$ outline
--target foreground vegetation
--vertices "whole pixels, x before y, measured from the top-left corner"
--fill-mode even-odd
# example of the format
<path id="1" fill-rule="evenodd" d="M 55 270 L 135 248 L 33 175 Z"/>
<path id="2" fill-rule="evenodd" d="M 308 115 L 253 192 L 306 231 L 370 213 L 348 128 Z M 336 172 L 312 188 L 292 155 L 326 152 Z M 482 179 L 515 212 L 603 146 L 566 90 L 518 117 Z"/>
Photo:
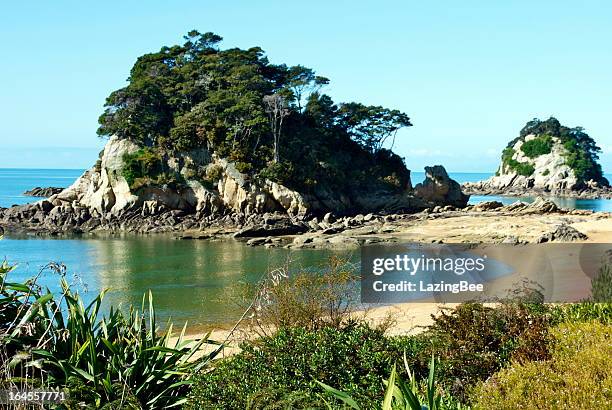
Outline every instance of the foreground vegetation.
<path id="1" fill-rule="evenodd" d="M 473 395 L 476 409 L 554 408 L 612 408 L 612 372 L 610 368 L 612 357 L 612 326 L 593 321 L 582 323 L 564 323 L 550 330 L 553 343 L 550 347 L 550 358 L 546 360 L 517 363 L 500 371 L 489 380 L 477 386 Z"/>
<path id="2" fill-rule="evenodd" d="M 612 402 L 610 364 L 612 353 L 609 342 L 612 331 L 612 305 L 596 301 L 558 306 L 545 305 L 537 292 L 528 289 L 494 306 L 466 302 L 435 317 L 433 324 L 414 336 L 389 336 L 385 333 L 391 322 L 384 321 L 375 326 L 354 312 L 354 278 L 351 265 L 334 259 L 322 274 L 281 270 L 272 271 L 251 294 L 252 300 L 242 328 L 252 336 L 242 344 L 240 352 L 227 358 L 212 360 L 221 348 L 214 344 L 201 359 L 193 356 L 208 340 L 186 342 L 182 336 L 171 343 L 170 331 L 158 332 L 151 294 L 144 296 L 142 308 L 126 314 L 113 309 L 105 316 L 99 314 L 103 293 L 86 306 L 65 280 L 65 270 L 60 264 L 47 267 L 60 275 L 63 290 L 59 296 L 39 289 L 36 278 L 23 284 L 10 282 L 11 265 L 2 264 L 0 297 L 2 388 L 51 387 L 64 388 L 70 395 L 62 408 L 152 409 L 182 406 L 191 409 L 236 409 L 325 408 L 381 409 L 543 408 L 607 408 Z M 596 297 L 609 297 L 602 285 L 611 278 L 607 269 L 594 285 Z"/>
<path id="3" fill-rule="evenodd" d="M 612 330 L 612 307 L 609 303 L 593 302 L 555 306 L 544 304 L 537 290 L 526 288 L 514 293 L 512 297 L 492 307 L 476 303 L 464 303 L 435 317 L 432 325 L 419 334 L 411 336 L 386 336 L 387 323 L 373 328 L 368 322 L 345 313 L 344 320 L 314 320 L 327 306 L 333 314 L 322 317 L 339 317 L 333 308 L 344 292 L 330 293 L 329 286 L 324 286 L 326 297 L 316 298 L 317 285 L 342 283 L 343 270 L 336 268 L 330 269 L 325 277 L 317 279 L 310 274 L 306 280 L 297 275 L 293 281 L 279 282 L 279 289 L 263 292 L 270 304 L 259 306 L 259 316 L 264 317 L 272 312 L 283 312 L 283 317 L 296 319 L 276 323 L 277 330 L 243 344 L 241 352 L 229 358 L 217 361 L 209 368 L 197 375 L 189 399 L 188 408 L 238 409 L 307 408 L 414 408 L 415 402 L 407 398 L 412 391 L 421 406 L 435 396 L 435 408 L 456 409 L 468 407 L 491 408 L 482 392 L 513 367 L 537 363 L 555 370 L 556 350 L 564 329 L 581 333 L 582 326 L 599 325 L 604 333 Z M 596 404 L 607 399 L 609 390 L 591 391 L 587 389 L 581 395 L 590 395 L 592 404 L 583 408 L 601 408 Z M 512 391 L 510 382 L 508 389 L 497 393 L 497 400 L 507 400 L 509 408 L 525 408 L 512 405 Z M 593 288 L 601 289 L 605 282 L 610 289 L 605 268 Z M 529 384 L 536 390 L 545 389 L 546 381 L 534 379 Z M 587 344 L 572 344 L 576 357 L 588 354 L 582 350 Z M 601 352 L 598 365 L 612 359 L 609 349 Z M 304 289 L 308 289 L 306 298 L 299 297 Z M 555 408 L 551 402 L 539 408 Z M 607 300 L 601 290 L 595 293 Z M 599 372 L 601 367 L 584 371 Z M 589 338 L 588 334 L 575 336 Z M 279 297 L 289 293 L 292 297 Z"/>
<path id="4" fill-rule="evenodd" d="M 86 306 L 78 293 L 73 292 L 66 280 L 65 266 L 52 264 L 45 268 L 60 276 L 62 292 L 58 296 L 42 290 L 37 283 L 38 277 L 23 283 L 10 282 L 10 274 L 13 268 L 5 262 L 0 268 L 0 389 L 18 388 L 22 390 L 37 387 L 66 389 L 70 399 L 63 403 L 64 408 L 147 409 L 160 409 L 181 405 L 188 390 L 191 375 L 211 360 L 218 350 L 213 348 L 211 353 L 199 362 L 189 360 L 208 340 L 190 341 L 184 339 L 184 332 L 172 343 L 170 339 L 172 327 L 160 334 L 156 322 L 152 295 L 144 296 L 141 310 L 130 309 L 128 315 L 112 308 L 108 316 L 101 316 L 99 312 L 104 295 L 104 291 Z"/>

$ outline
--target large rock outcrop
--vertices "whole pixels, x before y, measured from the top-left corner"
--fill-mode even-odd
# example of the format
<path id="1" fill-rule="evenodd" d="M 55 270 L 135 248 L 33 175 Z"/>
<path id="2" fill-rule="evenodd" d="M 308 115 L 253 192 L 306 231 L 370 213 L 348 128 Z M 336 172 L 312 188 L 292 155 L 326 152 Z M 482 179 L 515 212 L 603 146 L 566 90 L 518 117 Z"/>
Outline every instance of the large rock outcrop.
<path id="1" fill-rule="evenodd" d="M 233 163 L 210 153 L 205 149 L 171 155 L 166 153 L 160 160 L 164 172 L 175 177 L 173 184 L 162 179 L 143 178 L 129 182 L 125 174 L 126 156 L 136 155 L 144 149 L 127 140 L 111 137 L 106 145 L 96 165 L 88 170 L 69 187 L 47 199 L 34 204 L 0 210 L 0 223 L 10 228 L 18 227 L 52 231 L 89 230 L 102 229 L 148 232 L 202 228 L 212 221 L 239 227 L 256 225 L 262 215 L 277 214 L 296 221 L 331 212 L 339 215 L 374 212 L 411 212 L 439 205 L 466 206 L 468 197 L 462 194 L 458 184 L 449 178 L 442 166 L 427 168 L 427 179 L 414 190 L 409 186 L 402 192 L 369 192 L 351 197 L 321 188 L 309 194 L 304 194 L 269 180 L 261 180 L 239 172 Z"/>

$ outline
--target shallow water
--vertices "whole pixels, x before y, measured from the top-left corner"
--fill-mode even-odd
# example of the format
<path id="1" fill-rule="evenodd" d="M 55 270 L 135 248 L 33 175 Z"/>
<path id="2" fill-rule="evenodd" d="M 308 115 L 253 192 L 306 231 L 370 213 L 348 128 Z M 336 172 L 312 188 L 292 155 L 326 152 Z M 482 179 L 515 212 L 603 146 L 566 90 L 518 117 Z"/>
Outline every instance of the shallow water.
<path id="1" fill-rule="evenodd" d="M 309 250 L 266 249 L 262 247 L 250 247 L 234 240 L 220 241 L 176 240 L 164 235 L 147 236 L 125 236 L 121 238 L 95 237 L 75 239 L 6 238 L 0 242 L 0 256 L 19 266 L 11 273 L 12 281 L 23 281 L 35 275 L 51 261 L 65 264 L 68 268 L 67 280 L 80 290 L 86 300 L 90 300 L 102 289 L 110 289 L 105 298 L 107 305 L 140 306 L 143 294 L 150 289 L 153 293 L 159 317 L 163 322 L 172 317 L 174 323 L 188 322 L 195 325 L 226 323 L 239 317 L 241 311 L 238 294 L 243 284 L 258 282 L 264 272 L 284 265 L 289 257 L 294 263 L 294 268 L 320 266 L 331 256 L 331 251 Z M 59 276 L 46 269 L 39 282 L 53 291 L 58 291 Z"/>

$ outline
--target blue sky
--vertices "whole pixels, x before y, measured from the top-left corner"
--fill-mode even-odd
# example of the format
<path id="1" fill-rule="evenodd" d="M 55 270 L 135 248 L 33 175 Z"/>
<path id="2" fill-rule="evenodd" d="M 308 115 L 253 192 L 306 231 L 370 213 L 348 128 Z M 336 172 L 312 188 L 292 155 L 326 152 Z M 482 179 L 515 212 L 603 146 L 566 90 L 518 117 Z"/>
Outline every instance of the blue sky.
<path id="1" fill-rule="evenodd" d="M 3 155 L 1 167 L 84 168 L 93 165 L 104 142 L 96 137 L 97 120 L 107 94 L 123 86 L 136 56 L 182 41 L 182 35 L 191 29 L 216 32 L 225 38 L 222 47 L 262 46 L 272 62 L 307 65 L 332 80 L 326 91 L 338 101 L 357 101 L 400 109 L 409 114 L 415 126 L 401 132 L 395 148 L 412 170 L 420 171 L 425 164 L 443 164 L 451 171 L 494 171 L 502 148 L 530 118 L 554 116 L 568 126 L 583 126 L 605 151 L 601 159 L 605 172 L 612 172 L 612 2 L 604 1 L 362 1 L 318 1 L 298 2 L 276 1 L 108 1 L 96 3 L 64 0 L 40 1 L 3 3 L 0 21 L 3 57 L 0 66 L 0 145 Z"/>

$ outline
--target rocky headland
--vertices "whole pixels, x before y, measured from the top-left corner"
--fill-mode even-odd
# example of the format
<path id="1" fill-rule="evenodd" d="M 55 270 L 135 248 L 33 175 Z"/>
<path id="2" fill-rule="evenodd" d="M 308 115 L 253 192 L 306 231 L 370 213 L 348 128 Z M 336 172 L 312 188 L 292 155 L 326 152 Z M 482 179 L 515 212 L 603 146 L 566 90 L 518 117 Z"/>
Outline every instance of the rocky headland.
<path id="1" fill-rule="evenodd" d="M 496 175 L 486 180 L 473 183 L 463 183 L 462 190 L 468 194 L 483 195 L 532 196 L 536 195 L 592 199 L 597 198 L 612 199 L 612 190 L 597 161 L 600 150 L 594 141 L 580 128 L 570 128 L 563 126 L 554 117 L 546 121 L 534 120 L 528 123 L 521 131 L 519 137 L 513 139 L 503 151 Z"/>
<path id="2" fill-rule="evenodd" d="M 107 143 L 96 164 L 69 187 L 37 203 L 0 210 L 0 225 L 7 229 L 51 234 L 100 231 L 149 233 L 160 232 L 194 232 L 201 238 L 211 229 L 235 233 L 237 237 L 295 234 L 312 230 L 329 215 L 339 218 L 355 218 L 359 215 L 375 214 L 379 215 L 413 213 L 439 206 L 466 207 L 468 198 L 440 165 L 426 168 L 426 180 L 414 186 L 403 158 L 391 150 L 400 129 L 412 126 L 410 118 L 400 110 L 354 102 L 336 102 L 320 91 L 330 80 L 301 65 L 272 64 L 260 47 L 221 49 L 219 35 L 191 31 L 185 38 L 185 42 L 140 56 L 133 66 L 126 86 L 111 93 L 106 100 L 97 132 Z"/>
<path id="3" fill-rule="evenodd" d="M 267 179 L 257 179 L 238 171 L 233 163 L 214 154 L 204 148 L 164 158 L 163 167 L 182 178 L 180 183 L 156 184 L 148 183 L 130 184 L 125 176 L 126 158 L 143 151 L 141 147 L 130 141 L 112 137 L 101 154 L 98 162 L 69 187 L 35 203 L 0 210 L 0 224 L 8 231 L 26 231 L 52 234 L 103 231 L 140 233 L 202 231 L 212 228 L 235 233 L 235 237 L 257 237 L 294 234 L 331 227 L 330 219 L 335 217 L 360 220 L 359 214 L 375 214 L 411 213 L 442 206 L 465 207 L 468 199 L 461 191 L 458 183 L 449 178 L 443 166 L 426 167 L 426 180 L 414 187 L 408 185 L 400 192 L 382 191 L 351 195 L 325 190 L 304 194 Z"/>

